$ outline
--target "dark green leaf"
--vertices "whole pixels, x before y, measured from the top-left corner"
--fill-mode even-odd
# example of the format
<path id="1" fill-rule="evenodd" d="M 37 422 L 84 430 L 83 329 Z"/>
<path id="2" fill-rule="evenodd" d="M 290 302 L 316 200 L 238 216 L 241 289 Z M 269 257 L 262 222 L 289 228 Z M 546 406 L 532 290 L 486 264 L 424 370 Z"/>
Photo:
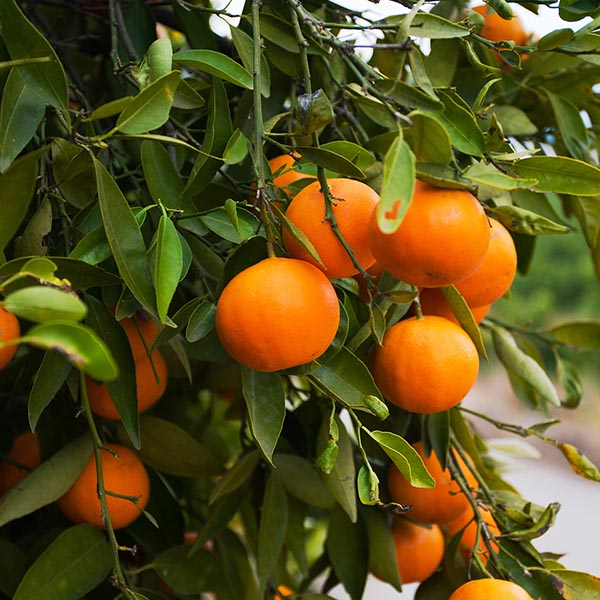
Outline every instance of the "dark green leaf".
<path id="1" fill-rule="evenodd" d="M 112 567 L 112 555 L 109 543 L 101 530 L 86 524 L 78 524 L 62 532 L 39 557 L 26 573 L 15 594 L 14 600 L 77 600 L 83 597 L 107 577 Z"/>
<path id="2" fill-rule="evenodd" d="M 223 153 L 224 163 L 228 165 L 238 164 L 244 160 L 248 154 L 249 146 L 248 140 L 242 132 L 238 129 L 236 129 L 228 141 Z"/>
<path id="3" fill-rule="evenodd" d="M 232 41 L 245 68 L 249 72 L 253 72 L 253 42 L 252 37 L 238 27 L 230 27 Z M 267 98 L 270 96 L 271 80 L 270 69 L 269 64 L 264 53 L 261 52 L 260 62 L 261 82 L 261 95 Z"/>
<path id="4" fill-rule="evenodd" d="M 315 132 L 329 124 L 334 120 L 333 108 L 325 92 L 321 89 L 312 93 L 300 95 L 297 100 L 297 104 L 295 108 L 294 115 L 298 123 L 296 134 L 305 135 Z"/>
<path id="5" fill-rule="evenodd" d="M 256 217 L 248 211 L 243 209 L 236 210 L 236 224 L 232 223 L 231 219 L 225 208 L 218 208 L 205 215 L 200 218 L 201 222 L 209 229 L 223 238 L 235 243 L 239 243 L 250 238 L 255 235 L 258 225 Z"/>
<path id="6" fill-rule="evenodd" d="M 85 317 L 87 310 L 85 305 L 77 295 L 63 291 L 57 288 L 44 286 L 32 286 L 19 289 L 9 294 L 4 301 L 5 308 L 22 318 L 37 322 L 44 322 L 53 320 L 80 321 Z"/>
<path id="7" fill-rule="evenodd" d="M 215 304 L 209 301 L 202 301 L 194 311 L 190 317 L 186 330 L 186 339 L 191 343 L 195 342 L 203 338 L 215 328 L 215 320 L 216 308 Z"/>
<path id="8" fill-rule="evenodd" d="M 156 202 L 160 201 L 164 206 L 170 209 L 180 208 L 180 196 L 183 190 L 183 184 L 169 154 L 162 144 L 156 141 L 150 140 L 144 140 L 141 145 L 140 149 L 142 165 L 144 172 L 144 177 L 149 190 L 152 197 Z"/>
<path id="9" fill-rule="evenodd" d="M 301 146 L 296 149 L 305 157 L 309 159 L 316 164 L 321 167 L 339 175 L 343 175 L 363 180 L 366 176 L 362 170 L 350 160 L 344 156 L 338 154 L 331 150 L 322 147 L 318 148 L 310 146 Z"/>
<path id="10" fill-rule="evenodd" d="M 427 113 L 415 111 L 410 114 L 410 118 L 412 122 L 412 126 L 404 131 L 405 138 L 411 147 L 416 159 L 421 162 L 429 162 L 444 165 L 449 164 L 453 157 L 450 137 L 447 131 L 441 123 Z"/>
<path id="11" fill-rule="evenodd" d="M 600 348 L 600 322 L 596 321 L 590 321 L 588 322 L 575 322 L 567 323 L 554 327 L 548 331 L 554 338 L 561 342 L 571 346 L 585 350 L 594 350 Z"/>
<path id="12" fill-rule="evenodd" d="M 0 537 L 0 556 L 4 557 L 0 564 L 0 592 L 6 596 L 12 598 L 22 577 L 26 567 L 26 560 L 24 552 L 18 547 L 6 539 Z"/>
<path id="13" fill-rule="evenodd" d="M 199 70 L 249 90 L 253 89 L 253 79 L 252 74 L 241 65 L 226 55 L 212 50 L 200 49 L 193 49 L 179 52 L 173 55 L 173 61 Z"/>
<path id="14" fill-rule="evenodd" d="M 407 106 L 416 109 L 433 112 L 444 110 L 444 106 L 441 101 L 415 86 L 399 80 L 393 81 L 386 80 L 378 85 L 385 96 L 399 104 Z"/>
<path id="15" fill-rule="evenodd" d="M 156 256 L 154 272 L 154 282 L 158 317 L 162 323 L 166 323 L 171 302 L 178 286 L 183 265 L 182 248 L 178 232 L 172 221 L 166 215 L 161 215 L 156 236 Z"/>
<path id="16" fill-rule="evenodd" d="M 209 504 L 226 495 L 228 495 L 240 488 L 251 476 L 258 465 L 260 460 L 260 455 L 258 451 L 254 450 L 244 455 L 219 479 L 214 488 L 209 499 Z"/>
<path id="17" fill-rule="evenodd" d="M 49 196 L 44 196 L 36 211 L 28 221 L 26 226 L 21 235 L 15 238 L 14 247 L 15 255 L 22 256 L 43 256 L 47 253 L 46 238 L 52 229 L 53 219 L 53 211 Z"/>

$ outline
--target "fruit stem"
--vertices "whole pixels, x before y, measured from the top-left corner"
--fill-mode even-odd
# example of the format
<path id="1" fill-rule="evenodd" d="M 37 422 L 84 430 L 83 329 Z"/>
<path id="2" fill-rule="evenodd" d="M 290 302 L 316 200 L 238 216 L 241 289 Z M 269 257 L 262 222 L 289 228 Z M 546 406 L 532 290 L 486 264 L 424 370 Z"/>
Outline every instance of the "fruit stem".
<path id="1" fill-rule="evenodd" d="M 97 477 L 97 492 L 101 507 L 102 519 L 105 525 L 107 534 L 112 551 L 114 576 L 118 587 L 125 598 L 129 600 L 136 600 L 135 594 L 128 588 L 119 558 L 119 550 L 120 546 L 117 542 L 115 532 L 110 517 L 106 500 L 107 492 L 104 485 L 103 472 L 101 458 L 101 452 L 104 446 L 99 434 L 90 408 L 84 371 L 80 371 L 80 390 L 82 410 L 84 414 L 92 437 L 93 443 Z"/>
<path id="2" fill-rule="evenodd" d="M 423 313 L 419 295 L 418 295 L 413 299 L 413 304 L 416 315 L 417 320 L 423 319 L 424 316 Z"/>

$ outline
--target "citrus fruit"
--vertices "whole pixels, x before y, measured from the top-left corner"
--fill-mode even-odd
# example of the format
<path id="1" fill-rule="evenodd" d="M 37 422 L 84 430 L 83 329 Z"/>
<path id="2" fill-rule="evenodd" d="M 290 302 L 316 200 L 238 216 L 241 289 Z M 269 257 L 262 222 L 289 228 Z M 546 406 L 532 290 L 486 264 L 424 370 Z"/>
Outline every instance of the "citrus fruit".
<path id="1" fill-rule="evenodd" d="M 217 302 L 216 315 L 216 330 L 221 342 L 230 355 L 241 364 L 257 371 L 272 372 L 300 365 L 317 358 L 328 348 L 336 334 L 340 318 L 340 311 L 335 289 L 322 272 L 308 262 L 291 258 L 267 258 L 240 272 L 227 284 Z"/>
<path id="2" fill-rule="evenodd" d="M 287 195 L 291 195 L 291 191 L 288 185 L 298 180 L 307 178 L 314 179 L 313 175 L 307 174 L 302 172 L 302 167 L 297 161 L 300 157 L 299 153 L 294 153 L 294 155 L 288 154 L 279 155 L 272 158 L 268 161 L 269 166 L 272 174 L 276 174 L 272 181 L 275 186 L 283 189 Z"/>
<path id="3" fill-rule="evenodd" d="M 411 505 L 410 518 L 420 522 L 431 523 L 447 523 L 464 514 L 470 508 L 470 504 L 458 484 L 453 478 L 449 468 L 443 469 L 435 453 L 426 456 L 422 442 L 418 441 L 413 446 L 421 458 L 436 484 L 434 488 L 418 488 L 413 486 L 404 477 L 395 465 L 391 465 L 388 474 L 388 489 L 392 500 L 397 503 Z M 458 467 L 465 478 L 469 487 L 473 490 L 478 489 L 478 483 L 471 470 L 459 456 L 457 456 Z"/>
<path id="4" fill-rule="evenodd" d="M 512 237 L 506 228 L 496 220 L 490 218 L 490 242 L 482 263 L 471 275 L 455 284 L 457 289 L 462 295 L 470 306 L 479 307 L 490 304 L 501 298 L 509 289 L 515 277 L 517 268 L 517 253 Z"/>
<path id="5" fill-rule="evenodd" d="M 319 265 L 309 254 L 291 235 L 286 229 L 283 233 L 283 239 L 286 250 L 292 257 L 305 260 L 321 268 L 330 280 L 354 275 L 359 272 L 326 217 L 326 205 L 320 182 L 315 181 L 304 188 L 291 200 L 286 212 L 286 217 L 307 236 L 317 252 L 323 265 Z M 328 179 L 332 204 L 332 212 L 339 232 L 353 252 L 356 260 L 366 270 L 376 262 L 367 241 L 368 224 L 372 213 L 379 200 L 379 195 L 367 185 L 358 181 L 342 178 Z"/>
<path id="6" fill-rule="evenodd" d="M 4 494 L 28 475 L 29 472 L 40 464 L 40 451 L 38 437 L 28 429 L 15 438 L 8 454 L 8 458 L 18 464 L 29 469 L 19 467 L 9 462 L 0 462 L 0 496 Z"/>
<path id="7" fill-rule="evenodd" d="M 137 499 L 135 503 L 128 498 L 117 497 L 106 494 L 108 511 L 113 528 L 117 529 L 125 527 L 138 518 L 148 502 L 150 490 L 149 477 L 143 464 L 129 448 L 116 444 L 108 444 L 101 451 L 101 464 L 105 491 Z M 73 485 L 57 502 L 58 507 L 68 519 L 77 523 L 85 523 L 104 528 L 101 512 L 101 504 L 97 490 L 98 482 L 95 458 L 93 454 L 89 461 Z"/>
<path id="8" fill-rule="evenodd" d="M 458 321 L 451 308 L 444 294 L 440 288 L 422 288 L 419 294 L 422 311 L 424 315 L 436 315 L 445 318 L 458 324 Z M 492 304 L 487 304 L 483 306 L 470 307 L 471 311 L 476 323 L 480 323 L 488 313 Z"/>
<path id="9" fill-rule="evenodd" d="M 486 5 L 472 7 L 472 10 L 484 17 L 484 25 L 479 33 L 483 37 L 491 41 L 497 42 L 502 41 L 514 41 L 517 46 L 528 45 L 529 37 L 524 28 L 521 20 L 517 15 L 512 19 L 508 20 L 501 17 L 492 9 Z"/>
<path id="10" fill-rule="evenodd" d="M 147 356 L 147 350 L 150 349 L 160 330 L 158 326 L 151 319 L 146 313 L 139 311 L 132 317 L 128 317 L 124 318 L 119 321 L 127 336 L 129 341 L 134 360 Z"/>
<path id="11" fill-rule="evenodd" d="M 375 258 L 394 277 L 407 283 L 421 287 L 438 287 L 456 283 L 471 274 L 482 262 L 489 243 L 490 233 L 488 221 L 485 212 L 476 198 L 466 191 L 440 188 L 417 182 L 411 203 L 398 229 L 391 234 L 383 233 L 378 224 L 377 211 L 373 211 L 368 230 L 368 242 Z"/>
<path id="12" fill-rule="evenodd" d="M 154 350 L 151 356 L 152 360 L 145 354 L 135 362 L 135 369 L 137 396 L 137 407 L 138 413 L 143 413 L 156 403 L 162 396 L 166 388 L 168 375 L 167 366 L 163 357 L 159 350 Z M 86 377 L 86 386 L 90 408 L 94 414 L 107 419 L 120 420 L 120 416 L 109 392 L 107 385 Z"/>
<path id="13" fill-rule="evenodd" d="M 8 341 L 20 337 L 20 326 L 17 318 L 13 313 L 2 307 L 0 307 L 0 342 Z M 16 353 L 18 348 L 17 344 L 13 345 L 8 345 L 0 348 L 0 369 L 5 368 L 10 362 Z"/>
<path id="14" fill-rule="evenodd" d="M 442 560 L 444 552 L 444 541 L 443 534 L 439 526 L 434 524 L 427 525 L 414 523 L 405 519 L 396 518 L 392 526 L 392 536 L 394 541 L 399 572 L 403 584 L 425 581 L 436 571 Z"/>
<path id="15" fill-rule="evenodd" d="M 294 592 L 288 587 L 283 585 L 279 585 L 281 586 L 278 586 L 277 591 L 287 597 L 287 596 L 291 596 Z M 276 595 L 275 596 L 274 600 L 283 600 L 282 596 Z"/>
<path id="16" fill-rule="evenodd" d="M 480 530 L 478 535 L 479 526 L 474 516 L 474 511 L 470 505 L 464 512 L 452 521 L 445 523 L 445 530 L 448 536 L 460 535 L 459 550 L 467 562 L 469 560 L 477 544 L 477 554 L 485 565 L 489 558 L 489 549 L 484 538 L 484 533 Z M 488 509 L 479 511 L 480 516 L 487 525 L 489 533 L 494 536 L 500 535 L 500 531 L 490 511 Z M 498 553 L 499 548 L 497 543 L 494 540 L 490 540 L 490 544 L 494 551 Z"/>
<path id="17" fill-rule="evenodd" d="M 449 600 L 533 600 L 527 591 L 515 583 L 503 580 L 495 579 L 479 579 L 467 582 L 461 586 L 450 596 Z"/>
<path id="18" fill-rule="evenodd" d="M 376 384 L 388 401 L 408 411 L 429 414 L 449 409 L 459 403 L 471 389 L 478 375 L 479 363 L 477 351 L 469 336 L 461 327 L 445 318 L 436 316 L 425 316 L 419 319 L 415 317 L 400 321 L 386 331 L 381 346 L 376 345 L 371 356 L 371 370 Z"/>

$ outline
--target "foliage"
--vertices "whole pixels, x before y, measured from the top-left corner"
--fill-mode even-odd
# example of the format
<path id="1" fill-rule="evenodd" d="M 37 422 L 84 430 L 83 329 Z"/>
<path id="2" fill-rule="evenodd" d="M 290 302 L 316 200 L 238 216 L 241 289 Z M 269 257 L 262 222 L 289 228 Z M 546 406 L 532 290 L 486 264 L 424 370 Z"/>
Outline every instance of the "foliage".
<path id="1" fill-rule="evenodd" d="M 329 0 L 248 0 L 239 23 L 224 37 L 213 32 L 210 19 L 228 16 L 203 0 L 148 1 L 138 0 L 3 0 L 0 4 L 0 211 L 0 292 L 3 304 L 21 319 L 20 351 L 0 376 L 1 451 L 6 454 L 14 437 L 29 426 L 39 433 L 43 462 L 0 501 L 0 594 L 4 597 L 165 599 L 213 592 L 220 600 L 271 598 L 281 583 L 298 589 L 297 598 L 323 598 L 340 581 L 354 600 L 361 598 L 368 571 L 400 588 L 389 521 L 404 508 L 391 502 L 383 482 L 391 462 L 416 486 L 431 487 L 432 479 L 410 443 L 420 438 L 456 474 L 457 457 L 471 457 L 481 490 L 472 508 L 484 528 L 479 505 L 490 507 L 503 534 L 486 564 L 476 557 L 466 566 L 448 544 L 443 569 L 421 585 L 417 597 L 445 598 L 471 574 L 515 580 L 535 598 L 593 598 L 600 588 L 594 576 L 564 569 L 556 557 L 538 554 L 533 542 L 553 524 L 557 508 L 536 506 L 519 496 L 498 474 L 470 420 L 484 417 L 457 408 L 431 415 L 410 414 L 385 403 L 367 368 L 370 349 L 410 308 L 417 291 L 384 274 L 369 303 L 361 300 L 356 279 L 335 280 L 342 318 L 329 351 L 312 363 L 277 373 L 257 373 L 230 360 L 215 332 L 215 305 L 222 289 L 237 273 L 269 255 L 280 254 L 286 192 L 273 186 L 267 159 L 296 149 L 308 173 L 358 178 L 381 193 L 381 227 L 397 228 L 411 200 L 415 176 L 437 186 L 470 190 L 514 235 L 522 274 L 529 270 L 538 236 L 566 234 L 584 239 L 596 274 L 600 274 L 600 217 L 597 127 L 599 123 L 600 41 L 595 4 L 561 0 L 558 10 L 573 25 L 522 46 L 482 38 L 481 20 L 459 0 L 443 0 L 425 12 L 421 2 L 399 1 L 397 14 L 373 23 Z M 481 350 L 503 363 L 516 395 L 542 414 L 539 425 L 495 424 L 520 436 L 540 438 L 559 450 L 579 475 L 598 481 L 600 473 L 576 448 L 549 437 L 549 413 L 576 407 L 584 392 L 567 350 L 600 348 L 600 321 L 585 321 L 524 328 L 490 318 L 482 322 L 483 337 L 459 295 L 447 290 L 452 308 Z M 142 517 L 118 532 L 69 523 L 54 505 L 105 441 L 132 446 L 151 472 L 151 498 Z M 153 345 L 165 353 L 170 375 L 166 394 L 149 412 L 137 417 L 133 385 L 134 360 L 116 321 L 142 310 L 162 328 Z M 110 384 L 119 401 L 120 423 L 92 416 L 85 392 L 85 376 Z M 375 52 L 364 60 L 355 51 L 354 36 L 368 31 Z M 504 0 L 488 2 L 504 18 L 512 11 Z M 541 1 L 521 3 L 534 15 Z"/>

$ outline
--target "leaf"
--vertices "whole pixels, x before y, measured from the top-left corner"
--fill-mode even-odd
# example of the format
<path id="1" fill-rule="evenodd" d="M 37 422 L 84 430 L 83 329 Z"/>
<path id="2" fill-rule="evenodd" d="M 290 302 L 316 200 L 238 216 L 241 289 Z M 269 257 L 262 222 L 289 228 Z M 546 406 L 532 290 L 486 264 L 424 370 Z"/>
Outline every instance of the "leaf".
<path id="1" fill-rule="evenodd" d="M 500 124 L 505 135 L 522 136 L 526 136 L 535 135 L 538 131 L 537 126 L 533 123 L 525 112 L 516 106 L 500 104 L 492 107 L 489 112 L 490 115 L 494 115 Z"/>
<path id="2" fill-rule="evenodd" d="M 10 73 L 4 86 L 0 111 L 0 172 L 4 172 L 29 142 L 35 133 L 45 113 L 45 102 L 24 82 L 17 69 L 13 69 Z"/>
<path id="3" fill-rule="evenodd" d="M 40 417 L 44 410 L 55 397 L 63 385 L 72 367 L 66 357 L 58 352 L 50 350 L 46 352 L 38 370 L 33 379 L 33 383 L 28 402 L 28 410 L 29 424 L 32 431 L 35 431 Z"/>
<path id="4" fill-rule="evenodd" d="M 537 179 L 536 190 L 584 196 L 593 196 L 597 194 L 600 183 L 600 169 L 590 164 L 572 158 L 561 156 L 536 156 L 517 161 L 514 165 L 514 169 L 518 176 L 531 179 Z"/>
<path id="5" fill-rule="evenodd" d="M 296 135 L 307 135 L 315 132 L 333 122 L 334 118 L 333 108 L 329 99 L 326 94 L 321 88 L 314 92 L 302 94 L 298 96 L 294 114 L 297 121 Z"/>
<path id="6" fill-rule="evenodd" d="M 156 80 L 136 95 L 132 101 L 128 103 L 118 118 L 115 129 L 126 134 L 142 134 L 160 127 L 168 120 L 175 93 L 180 80 L 180 71 L 172 71 Z"/>
<path id="7" fill-rule="evenodd" d="M 61 320 L 77 322 L 82 320 L 86 316 L 87 308 L 77 295 L 63 291 L 57 288 L 40 285 L 22 288 L 11 293 L 4 299 L 4 307 L 18 316 L 36 322 L 45 322 L 55 320 Z"/>
<path id="8" fill-rule="evenodd" d="M 14 486 L 0 498 L 0 526 L 29 514 L 57 500 L 67 492 L 88 462 L 92 453 L 92 439 L 86 435 L 71 442 L 29 473 L 21 482 Z"/>
<path id="9" fill-rule="evenodd" d="M 402 437 L 392 432 L 384 431 L 367 431 L 368 435 L 376 441 L 382 449 L 392 461 L 404 477 L 412 486 L 422 488 L 431 488 L 435 486 L 435 481 L 428 471 L 419 455 L 413 447 Z"/>
<path id="10" fill-rule="evenodd" d="M 133 100 L 135 96 L 126 96 L 107 102 L 93 110 L 91 114 L 82 120 L 84 122 L 88 122 L 111 117 L 120 114 Z"/>
<path id="11" fill-rule="evenodd" d="M 326 148 L 322 147 L 318 148 L 310 146 L 300 146 L 296 149 L 304 157 L 309 159 L 317 165 L 336 174 L 359 179 L 366 179 L 365 173 L 349 159 Z"/>
<path id="12" fill-rule="evenodd" d="M 249 148 L 248 138 L 238 129 L 236 129 L 228 141 L 223 153 L 224 163 L 228 165 L 238 164 L 244 160 L 248 154 Z"/>
<path id="13" fill-rule="evenodd" d="M 379 487 L 379 479 L 373 469 L 364 464 L 362 464 L 359 470 L 357 478 L 357 487 L 359 499 L 363 505 L 375 505 L 380 502 Z"/>
<path id="14" fill-rule="evenodd" d="M 252 432 L 256 442 L 267 461 L 272 465 L 272 456 L 282 430 L 286 412 L 285 407 L 285 397 L 282 378 L 278 373 L 261 373 L 242 366 L 243 393 L 247 408 Z"/>
<path id="15" fill-rule="evenodd" d="M 509 229 L 518 233 L 529 235 L 565 234 L 571 232 L 570 227 L 555 222 L 548 218 L 523 208 L 510 205 L 503 205 L 489 210 L 494 217 Z"/>
<path id="16" fill-rule="evenodd" d="M 170 209 L 180 208 L 180 196 L 183 190 L 183 184 L 168 152 L 159 142 L 151 140 L 145 140 L 141 142 L 140 151 L 145 180 L 153 200 L 160 203 Z"/>
<path id="17" fill-rule="evenodd" d="M 530 356 L 524 352 L 518 347 L 514 338 L 507 330 L 499 327 L 492 327 L 492 337 L 496 354 L 508 371 L 520 377 L 535 388 L 542 398 L 555 406 L 560 406 L 560 401 L 558 395 L 554 386 L 546 373 L 538 363 Z"/>
<path id="18" fill-rule="evenodd" d="M 155 287 L 157 311 L 159 319 L 163 323 L 167 322 L 169 307 L 178 286 L 183 264 L 182 247 L 177 230 L 170 218 L 163 214 L 160 219 L 156 236 L 156 258 L 154 272 L 154 283 Z"/>
<path id="19" fill-rule="evenodd" d="M 346 348 L 342 348 L 337 354 L 310 374 L 309 378 L 346 407 L 371 411 L 365 401 L 368 396 L 382 397 L 374 382 L 369 370 L 360 359 Z"/>
<path id="20" fill-rule="evenodd" d="M 199 218 L 200 220 L 207 228 L 226 240 L 233 242 L 238 244 L 254 236 L 258 227 L 258 223 L 256 217 L 247 210 L 241 209 L 236 209 L 236 224 L 232 223 L 231 219 L 225 208 L 220 207 Z"/>
<path id="21" fill-rule="evenodd" d="M 288 520 L 287 497 L 281 480 L 277 472 L 272 471 L 267 481 L 261 511 L 258 539 L 257 560 L 257 568 L 259 580 L 259 591 L 264 591 L 268 581 L 278 562 L 284 543 Z"/>
<path id="22" fill-rule="evenodd" d="M 194 49 L 178 52 L 173 55 L 173 62 L 191 67 L 219 78 L 226 81 L 247 89 L 253 90 L 253 79 L 252 74 L 241 65 L 225 54 L 211 50 L 201 49 Z"/>
<path id="23" fill-rule="evenodd" d="M 32 152 L 16 160 L 0 177 L 0 204 L 2 208 L 2 219 L 0 219 L 0 253 L 4 250 L 19 228 L 27 213 L 29 205 L 35 191 L 40 157 L 47 150 L 43 148 Z"/>
<path id="24" fill-rule="evenodd" d="M 249 72 L 253 72 L 253 41 L 251 36 L 247 33 L 243 31 L 238 27 L 231 26 L 230 30 L 232 41 L 245 68 Z M 261 85 L 261 95 L 267 98 L 270 96 L 271 82 L 270 68 L 264 52 L 261 52 L 260 59 Z M 263 12 L 261 16 L 265 16 Z"/>
<path id="25" fill-rule="evenodd" d="M 556 588 L 565 600 L 596 600 L 600 595 L 600 578 L 591 574 L 582 572 L 564 569 L 552 569 L 550 576 Z"/>
<path id="26" fill-rule="evenodd" d="M 512 190 L 522 188 L 529 188 L 536 184 L 537 180 L 515 178 L 505 174 L 492 164 L 474 161 L 462 174 L 464 178 L 478 184 L 502 190 Z"/>
<path id="27" fill-rule="evenodd" d="M 28 85 L 48 104 L 62 111 L 68 119 L 68 93 L 66 76 L 62 66 L 52 46 L 24 15 L 14 0 L 6 0 L 0 3 L 0 21 L 2 25 L 3 40 L 13 60 L 41 58 L 51 59 L 42 63 L 32 61 L 23 63 L 19 68 L 19 73 L 23 80 Z"/>
<path id="28" fill-rule="evenodd" d="M 172 60 L 173 52 L 172 43 L 169 38 L 159 38 L 151 44 L 146 53 L 146 59 L 148 63 L 150 74 L 150 81 L 156 81 L 161 77 L 168 74 L 172 69 Z"/>
<path id="29" fill-rule="evenodd" d="M 86 524 L 78 524 L 62 532 L 44 551 L 25 574 L 14 596 L 14 600 L 78 600 L 91 591 L 107 577 L 112 567 L 112 552 L 104 533 L 97 528 Z"/>
<path id="30" fill-rule="evenodd" d="M 413 111 L 409 116 L 412 122 L 412 127 L 408 128 L 404 131 L 405 138 L 410 145 L 417 161 L 434 163 L 442 165 L 446 165 L 450 163 L 453 157 L 450 137 L 447 131 L 441 123 L 429 114 L 423 112 Z"/>
<path id="31" fill-rule="evenodd" d="M 413 108 L 430 112 L 435 112 L 444 110 L 444 106 L 436 96 L 433 96 L 415 86 L 399 80 L 390 81 L 386 80 L 379 83 L 378 86 L 382 93 L 393 102 Z"/>
<path id="32" fill-rule="evenodd" d="M 230 494 L 239 489 L 251 476 L 258 465 L 260 460 L 260 455 L 257 450 L 253 450 L 242 456 L 227 472 L 225 472 L 215 485 L 208 501 L 210 505 L 218 499 Z"/>
<path id="33" fill-rule="evenodd" d="M 554 338 L 563 343 L 584 350 L 594 350 L 600 348 L 600 321 L 579 322 L 566 323 L 552 328 L 548 331 Z"/>
<path id="34" fill-rule="evenodd" d="M 216 305 L 209 301 L 202 301 L 193 312 L 188 322 L 186 330 L 186 340 L 191 343 L 198 341 L 203 338 L 215 328 Z"/>
<path id="35" fill-rule="evenodd" d="M 600 482 L 600 473 L 597 467 L 573 445 L 565 443 L 560 443 L 556 445 L 564 455 L 573 471 L 580 476 L 593 481 Z"/>
<path id="36" fill-rule="evenodd" d="M 327 554 L 337 576 L 352 600 L 360 600 L 363 596 L 368 570 L 368 558 L 366 548 L 366 532 L 362 521 L 357 522 L 349 520 L 348 515 L 339 507 L 335 507 L 331 512 L 326 544 Z"/>
<path id="37" fill-rule="evenodd" d="M 178 477 L 186 477 L 213 476 L 221 473 L 223 468 L 220 462 L 215 458 L 210 450 L 198 442 L 186 431 L 177 425 L 163 419 L 149 415 L 143 415 L 140 420 L 140 433 L 141 447 L 140 456 L 144 463 L 164 473 Z"/>
<path id="38" fill-rule="evenodd" d="M 103 165 L 94 157 L 94 163 L 98 192 L 99 205 L 106 234 L 109 244 L 120 274 L 136 299 L 152 314 L 156 314 L 155 301 L 155 293 L 151 283 L 152 279 L 144 241 L 136 220 L 126 199 L 115 181 Z"/>
<path id="39" fill-rule="evenodd" d="M 432 39 L 448 39 L 468 36 L 470 33 L 469 29 L 457 23 L 448 20 L 439 15 L 423 12 L 418 12 L 415 16 L 409 29 L 409 35 L 416 37 L 422 37 Z"/>
<path id="40" fill-rule="evenodd" d="M 570 154 L 576 158 L 585 159 L 585 149 L 588 143 L 588 131 L 582 119 L 578 108 L 574 104 L 564 97 L 545 90 L 544 92 L 547 96 L 555 116 L 559 131 Z"/>
<path id="41" fill-rule="evenodd" d="M 385 155 L 383 177 L 381 188 L 380 201 L 377 207 L 377 223 L 380 230 L 385 234 L 394 233 L 399 227 L 411 203 L 413 195 L 415 182 L 415 157 L 405 141 L 398 137 Z"/>
<path id="42" fill-rule="evenodd" d="M 46 350 L 55 350 L 61 353 L 77 368 L 98 381 L 110 381 L 117 378 L 119 371 L 118 367 L 105 344 L 88 328 L 80 324 L 67 321 L 52 321 L 34 326 L 26 332 L 21 341 Z"/>
<path id="43" fill-rule="evenodd" d="M 41 201 L 36 211 L 28 221 L 26 226 L 21 235 L 14 239 L 14 254 L 20 256 L 44 256 L 48 250 L 45 241 L 46 236 L 52 231 L 53 217 L 52 205 L 48 196 L 44 196 Z"/>
<path id="44" fill-rule="evenodd" d="M 22 577 L 26 567 L 26 560 L 24 552 L 6 539 L 0 537 L 0 556 L 4 557 L 0 565 L 0 592 L 6 596 L 12 598 Z"/>

